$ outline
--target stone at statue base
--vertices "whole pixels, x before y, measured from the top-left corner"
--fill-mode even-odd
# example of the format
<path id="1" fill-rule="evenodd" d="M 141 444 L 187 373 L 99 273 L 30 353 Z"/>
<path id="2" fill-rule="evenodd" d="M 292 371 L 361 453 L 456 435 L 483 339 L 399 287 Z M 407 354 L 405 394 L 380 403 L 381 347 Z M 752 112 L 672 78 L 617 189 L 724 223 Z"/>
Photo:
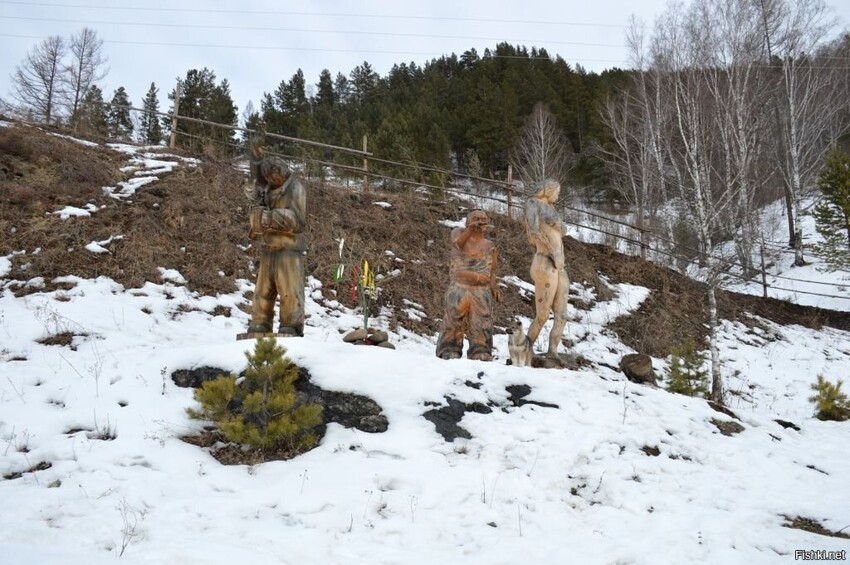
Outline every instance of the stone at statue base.
<path id="1" fill-rule="evenodd" d="M 620 369 L 630 381 L 642 384 L 656 385 L 656 378 L 654 373 L 651 359 L 648 355 L 635 353 L 623 356 L 620 362 Z"/>
<path id="2" fill-rule="evenodd" d="M 576 370 L 580 368 L 579 362 L 575 355 L 571 354 L 565 354 L 561 353 L 555 356 L 542 353 L 533 355 L 531 361 L 531 368 L 558 369 L 565 369 Z M 506 359 L 506 364 L 511 365 L 512 363 L 510 359 Z"/>
<path id="3" fill-rule="evenodd" d="M 359 328 L 350 332 L 343 337 L 344 342 L 356 345 L 365 345 L 376 346 L 389 349 L 395 349 L 395 346 L 388 341 L 389 336 L 387 332 L 373 328 Z"/>
<path id="4" fill-rule="evenodd" d="M 237 334 L 236 340 L 267 338 L 279 338 L 301 337 L 299 334 L 293 331 L 294 332 L 285 332 L 281 333 L 269 332 L 248 332 Z"/>
<path id="5" fill-rule="evenodd" d="M 579 365 L 574 356 L 567 354 L 559 354 L 555 356 L 547 354 L 536 354 L 532 359 L 532 367 L 550 369 L 568 369 L 575 370 L 579 368 Z"/>

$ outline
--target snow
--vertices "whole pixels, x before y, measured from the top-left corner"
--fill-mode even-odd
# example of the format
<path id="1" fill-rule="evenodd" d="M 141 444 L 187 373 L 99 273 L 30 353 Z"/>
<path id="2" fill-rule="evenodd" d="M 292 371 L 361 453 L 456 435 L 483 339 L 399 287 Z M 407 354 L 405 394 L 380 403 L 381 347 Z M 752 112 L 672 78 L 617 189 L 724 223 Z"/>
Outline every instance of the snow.
<path id="1" fill-rule="evenodd" d="M 117 187 L 103 187 L 104 193 L 117 200 L 125 200 L 133 196 L 137 190 L 159 180 L 159 176 L 170 173 L 181 164 L 190 168 L 196 166 L 201 162 L 197 159 L 178 156 L 165 153 L 159 153 L 146 151 L 154 147 L 137 146 L 127 144 L 111 143 L 106 145 L 114 150 L 127 154 L 130 164 L 120 169 L 124 172 L 134 174 L 129 180 L 119 182 Z"/>
<path id="2" fill-rule="evenodd" d="M 456 220 L 443 220 L 439 221 L 439 224 L 450 228 L 464 228 L 466 224 L 465 218 L 464 220 L 454 221 Z"/>
<path id="3" fill-rule="evenodd" d="M 726 322 L 721 347 L 724 363 L 743 372 L 739 385 L 750 393 L 732 403 L 746 430 L 733 438 L 721 435 L 710 420 L 730 420 L 698 400 L 627 382 L 609 366 L 626 350 L 600 326 L 638 307 L 649 291 L 629 285 L 611 285 L 617 296 L 586 311 L 570 310 L 569 338 L 578 341 L 572 351 L 601 364 L 575 372 L 506 367 L 507 335 L 495 336 L 497 362 L 443 361 L 433 356 L 434 338 L 390 331 L 396 351 L 346 345 L 341 336 L 360 322 L 359 313 L 322 303 L 320 283 L 308 286 L 306 337 L 279 341 L 321 387 L 368 395 L 380 404 L 391 425 L 386 433 L 370 434 L 332 424 L 318 448 L 293 460 L 249 467 L 220 465 L 207 452 L 178 439 L 201 426 L 184 414 L 194 404 L 190 390 L 177 388 L 168 377 L 176 369 L 209 365 L 238 373 L 253 342 L 233 339 L 248 323 L 241 291 L 216 297 L 201 297 L 180 286 L 179 272 L 162 269 L 166 282 L 129 290 L 109 279 L 64 278 L 74 288 L 16 298 L 7 289 L 0 297 L 0 447 L 0 474 L 18 473 L 46 460 L 52 467 L 0 482 L 0 551 L 4 563 L 100 563 L 114 560 L 124 545 L 124 563 L 165 563 L 298 562 L 353 563 L 564 563 L 776 563 L 800 548 L 847 549 L 849 542 L 782 527 L 782 514 L 816 517 L 836 531 L 850 522 L 850 459 L 846 458 L 847 425 L 814 420 L 806 396 L 816 374 L 844 375 L 850 366 L 847 332 L 773 326 L 757 331 Z M 421 414 L 448 398 L 492 405 L 491 414 L 468 413 L 460 423 L 474 438 L 447 443 Z M 529 384 L 529 400 L 557 404 L 558 408 L 508 404 L 507 385 Z M 73 348 L 43 345 L 36 340 L 65 331 L 75 334 Z M 218 304 L 232 308 L 231 318 L 210 314 Z M 781 428 L 775 418 L 792 419 L 802 431 Z M 659 456 L 645 455 L 644 446 L 659 448 Z M 373 321 L 386 329 L 386 317 Z"/>
<path id="4" fill-rule="evenodd" d="M 54 215 L 58 215 L 62 220 L 66 220 L 72 217 L 86 217 L 97 211 L 97 206 L 91 203 L 87 203 L 84 208 L 80 208 L 72 206 L 66 206 L 60 210 L 53 212 Z"/>
<path id="5" fill-rule="evenodd" d="M 588 311 L 569 306 L 565 351 L 588 360 L 578 371 L 506 367 L 508 335 L 495 333 L 495 362 L 436 359 L 435 336 L 419 336 L 399 325 L 389 330 L 393 312 L 386 307 L 370 323 L 388 332 L 396 351 L 343 344 L 341 336 L 362 323 L 361 314 L 324 295 L 320 280 L 307 278 L 305 337 L 278 340 L 320 387 L 366 395 L 380 404 L 390 424 L 387 432 L 372 434 L 331 424 L 318 448 L 292 460 L 249 466 L 222 466 L 207 451 L 180 440 L 203 425 L 187 417 L 185 409 L 195 406 L 191 390 L 179 388 L 169 379 L 173 371 L 207 365 L 239 373 L 254 342 L 234 340 L 248 324 L 245 295 L 254 285 L 242 279 L 236 292 L 211 297 L 191 292 L 178 270 L 160 268 L 161 281 L 130 289 L 108 278 L 60 277 L 67 289 L 47 292 L 42 276 L 13 282 L 9 257 L 0 257 L 0 478 L 0 496 L 0 562 L 4 565 L 60 564 L 145 563 L 404 563 L 761 564 L 789 562 L 797 549 L 848 550 L 850 541 L 783 527 L 784 515 L 812 517 L 834 531 L 850 524 L 850 459 L 846 454 L 849 424 L 816 421 L 808 395 L 818 374 L 835 381 L 850 372 L 850 332 L 780 325 L 754 316 L 751 324 L 722 321 L 719 345 L 730 405 L 746 429 L 733 437 L 723 436 L 713 422 L 731 420 L 702 401 L 627 382 L 615 366 L 627 349 L 605 325 L 637 309 L 650 293 L 643 287 L 607 282 L 612 298 L 602 302 L 580 282 L 570 284 L 570 297 L 592 305 Z M 108 192 L 121 200 L 188 160 L 131 146 L 110 145 L 128 154 L 134 177 Z M 473 437 L 446 442 L 422 414 L 449 399 L 490 406 L 490 414 L 468 412 L 460 423 Z M 821 272 L 815 258 L 812 266 L 790 270 L 794 278 L 848 285 L 846 274 Z M 523 272 L 501 277 L 502 292 L 534 293 Z M 507 386 L 529 385 L 527 400 L 558 406 L 511 405 Z M 403 298 L 401 311 L 413 320 L 426 318 L 422 305 Z M 38 341 L 59 334 L 73 335 L 70 346 L 46 345 Z M 37 291 L 17 298 L 10 289 L 26 284 Z M 534 346 L 541 351 L 548 341 L 548 323 Z M 814 297 L 819 305 L 842 306 L 838 299 Z M 105 250 L 116 236 L 89 244 Z M 788 264 L 777 262 L 775 274 L 789 274 Z M 777 424 L 777 418 L 793 422 L 800 431 Z M 661 375 L 668 360 L 652 359 Z M 464 222 L 444 221 L 448 227 L 463 227 Z M 232 315 L 212 315 L 226 307 Z M 27 472 L 41 462 L 50 467 Z"/>
<path id="6" fill-rule="evenodd" d="M 97 143 L 70 136 L 56 133 L 52 132 L 47 132 L 49 135 L 68 140 L 89 147 L 97 147 L 100 145 Z"/>
<path id="7" fill-rule="evenodd" d="M 178 271 L 174 269 L 159 268 L 160 275 L 163 280 L 173 282 L 179 284 L 185 284 L 186 281 L 182 274 Z"/>
<path id="8" fill-rule="evenodd" d="M 772 239 L 769 243 L 767 262 L 771 264 L 766 280 L 769 287 L 767 291 L 768 296 L 791 301 L 797 304 L 812 306 L 841 311 L 850 311 L 850 271 L 831 271 L 821 259 L 811 253 L 811 246 L 822 242 L 822 238 L 815 228 L 814 216 L 806 214 L 801 217 L 799 222 L 804 235 L 805 248 L 804 257 L 808 264 L 803 266 L 793 266 L 794 252 L 781 246 L 783 234 L 779 229 L 771 233 Z M 761 296 L 763 292 L 763 287 L 758 277 L 755 281 L 747 283 L 740 280 L 731 280 L 724 286 L 732 291 Z M 769 218 L 779 213 L 778 204 L 763 212 L 763 216 Z M 805 208 L 809 209 L 813 208 L 814 201 L 810 200 Z M 760 258 L 754 257 L 755 265 L 759 264 Z"/>
<path id="9" fill-rule="evenodd" d="M 86 245 L 85 249 L 93 253 L 99 254 L 104 253 L 111 253 L 107 247 L 109 245 L 114 241 L 118 241 L 124 238 L 122 235 L 116 235 L 114 236 L 110 236 L 108 239 L 99 241 L 93 241 Z"/>

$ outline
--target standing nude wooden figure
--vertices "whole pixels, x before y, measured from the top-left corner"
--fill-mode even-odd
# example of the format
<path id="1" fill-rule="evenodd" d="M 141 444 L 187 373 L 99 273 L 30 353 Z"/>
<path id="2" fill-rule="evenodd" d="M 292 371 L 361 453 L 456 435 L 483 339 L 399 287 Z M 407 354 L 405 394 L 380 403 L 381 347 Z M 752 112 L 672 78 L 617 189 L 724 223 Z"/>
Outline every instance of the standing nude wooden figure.
<path id="1" fill-rule="evenodd" d="M 526 201 L 524 217 L 528 239 L 535 251 L 530 270 L 530 274 L 535 286 L 535 301 L 536 315 L 529 328 L 528 337 L 533 345 L 552 312 L 554 320 L 549 336 L 547 357 L 558 358 L 558 349 L 566 324 L 569 281 L 565 267 L 565 260 L 562 237 L 563 233 L 561 217 L 553 206 L 560 194 L 560 183 L 550 178 L 537 184 L 535 193 Z"/>

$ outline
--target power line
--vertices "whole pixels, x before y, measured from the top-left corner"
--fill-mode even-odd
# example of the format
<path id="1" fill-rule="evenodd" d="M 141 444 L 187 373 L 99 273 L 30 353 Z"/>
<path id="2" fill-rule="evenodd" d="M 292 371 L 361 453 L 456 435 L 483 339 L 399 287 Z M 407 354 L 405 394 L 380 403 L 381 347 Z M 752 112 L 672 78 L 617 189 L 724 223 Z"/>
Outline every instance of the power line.
<path id="1" fill-rule="evenodd" d="M 349 165 L 320 160 L 304 156 L 298 157 L 281 153 L 267 152 L 270 154 L 339 168 L 363 175 L 447 192 L 492 200 L 508 205 L 522 206 L 517 203 L 510 204 L 507 200 L 492 196 L 473 193 L 450 187 L 442 187 L 407 179 L 400 179 Z M 786 288 L 755 282 L 762 287 L 792 293 L 839 299 L 850 299 L 850 296 L 840 296 Z M 272 137 L 278 137 L 288 141 L 355 153 L 363 153 L 359 151 L 291 137 L 268 133 Z M 576 222 L 570 222 L 573 226 L 594 231 L 641 246 L 645 246 L 644 242 Z M 177 118 L 221 128 L 252 133 L 254 130 L 182 116 Z M 641 232 L 636 226 L 585 210 L 565 206 L 565 208 L 616 223 Z M 406 163 L 376 158 L 370 155 L 370 160 L 408 168 L 422 168 L 417 164 Z M 768 275 L 775 278 L 804 283 L 837 286 L 819 281 L 813 281 L 777 275 Z M 238 145 L 184 132 L 178 130 L 176 133 L 203 140 L 239 147 Z M 658 248 L 646 246 L 651 252 L 674 259 L 678 258 L 676 255 Z M 740 280 L 753 285 L 753 281 L 735 273 L 725 272 L 726 276 Z M 128 110 L 171 117 L 170 115 L 159 112 L 150 112 L 146 110 L 127 106 Z M 427 170 L 444 173 L 448 175 L 455 175 L 454 172 L 427 166 Z M 655 240 L 674 245 L 677 243 L 656 235 Z M 743 268 L 738 262 L 727 260 L 727 264 Z M 489 181 L 498 186 L 506 183 Z M 724 260 L 719 258 L 709 254 L 710 258 Z M 111 105 L 111 102 L 103 102 L 104 105 Z M 698 250 L 686 247 L 692 251 Z M 525 191 L 518 191 L 521 195 Z"/>
<path id="2" fill-rule="evenodd" d="M 297 16 L 315 16 L 324 17 L 396 20 L 400 19 L 419 20 L 496 23 L 567 26 L 609 28 L 625 29 L 627 25 L 619 24 L 562 21 L 554 20 L 528 20 L 489 18 L 474 18 L 451 16 L 431 16 L 396 14 L 374 14 L 323 12 L 308 12 L 281 10 L 240 10 L 141 7 L 134 7 L 107 5 L 66 4 L 1 0 L 0 4 L 49 7 L 56 8 L 76 8 L 106 10 L 137 11 L 177 13 L 210 13 L 238 15 L 274 15 Z"/>
<path id="3" fill-rule="evenodd" d="M 104 43 L 134 45 L 174 47 L 219 48 L 246 50 L 291 51 L 339 53 L 361 53 L 377 55 L 383 54 L 394 55 L 437 57 L 445 56 L 446 54 L 433 51 L 398 51 L 374 49 L 353 48 L 330 48 L 295 46 L 296 47 L 257 45 L 236 45 L 162 42 L 117 40 L 103 39 Z M 518 55 L 500 55 L 490 54 L 489 58 L 498 59 L 531 60 L 551 61 L 551 57 L 534 57 Z M 6 37 L 43 40 L 45 36 L 36 36 L 0 33 L 0 37 Z M 582 58 L 579 62 L 594 63 L 623 63 L 615 60 Z M 562 58 L 567 59 L 562 55 L 558 55 Z"/>
<path id="4" fill-rule="evenodd" d="M 597 47 L 604 47 L 623 48 L 623 45 L 612 44 L 532 39 L 514 39 L 499 37 L 444 35 L 429 33 L 411 33 L 353 30 L 339 30 L 296 28 L 264 27 L 200 24 L 183 24 L 152 22 L 140 22 L 88 20 L 76 20 L 56 18 L 44 18 L 17 16 L 0 16 L 0 19 L 53 22 L 69 23 L 91 25 L 106 25 L 148 27 L 161 27 L 183 29 L 204 29 L 237 31 L 258 31 L 312 33 L 348 35 L 357 35 L 443 39 L 455 39 L 489 41 L 500 41 L 520 43 L 526 42 L 531 43 L 537 42 L 549 44 Z"/>

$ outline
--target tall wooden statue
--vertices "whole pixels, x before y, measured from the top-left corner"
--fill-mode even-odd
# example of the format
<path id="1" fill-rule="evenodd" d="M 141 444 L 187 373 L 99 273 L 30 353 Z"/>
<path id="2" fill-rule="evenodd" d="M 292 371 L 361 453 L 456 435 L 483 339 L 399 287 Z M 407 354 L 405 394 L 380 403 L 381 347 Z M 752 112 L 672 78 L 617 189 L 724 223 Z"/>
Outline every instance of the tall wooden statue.
<path id="1" fill-rule="evenodd" d="M 475 210 L 468 215 L 465 229 L 455 228 L 451 233 L 450 282 L 445 297 L 445 310 L 443 330 L 438 339 L 436 355 L 443 359 L 456 359 L 461 357 L 465 331 L 469 346 L 466 356 L 470 359 L 492 361 L 492 329 L 491 312 L 494 300 L 499 302 L 500 296 L 496 281 L 497 263 L 497 251 L 493 242 L 483 237 L 490 223 L 486 212 Z"/>
<path id="2" fill-rule="evenodd" d="M 307 249 L 306 232 L 307 217 L 305 188 L 282 159 L 265 155 L 264 140 L 265 135 L 263 131 L 252 141 L 250 163 L 252 183 L 246 185 L 244 191 L 251 205 L 250 220 L 250 234 L 259 262 L 253 300 L 251 321 L 244 337 L 253 337 L 258 334 L 268 334 L 273 332 L 274 310 L 276 299 L 280 298 L 280 310 L 278 335 L 289 336 L 303 336 L 305 316 L 304 312 L 305 284 L 304 261 Z"/>
<path id="3" fill-rule="evenodd" d="M 550 333 L 547 356 L 558 358 L 558 348 L 566 323 L 566 319 L 569 281 L 565 268 L 565 259 L 562 239 L 563 235 L 561 219 L 553 205 L 557 201 L 560 191 L 560 184 L 553 179 L 546 179 L 536 185 L 536 192 L 526 201 L 524 217 L 528 239 L 535 251 L 530 270 L 530 274 L 535 286 L 535 300 L 536 314 L 528 332 L 528 337 L 531 343 L 535 342 L 550 313 L 555 317 Z"/>

